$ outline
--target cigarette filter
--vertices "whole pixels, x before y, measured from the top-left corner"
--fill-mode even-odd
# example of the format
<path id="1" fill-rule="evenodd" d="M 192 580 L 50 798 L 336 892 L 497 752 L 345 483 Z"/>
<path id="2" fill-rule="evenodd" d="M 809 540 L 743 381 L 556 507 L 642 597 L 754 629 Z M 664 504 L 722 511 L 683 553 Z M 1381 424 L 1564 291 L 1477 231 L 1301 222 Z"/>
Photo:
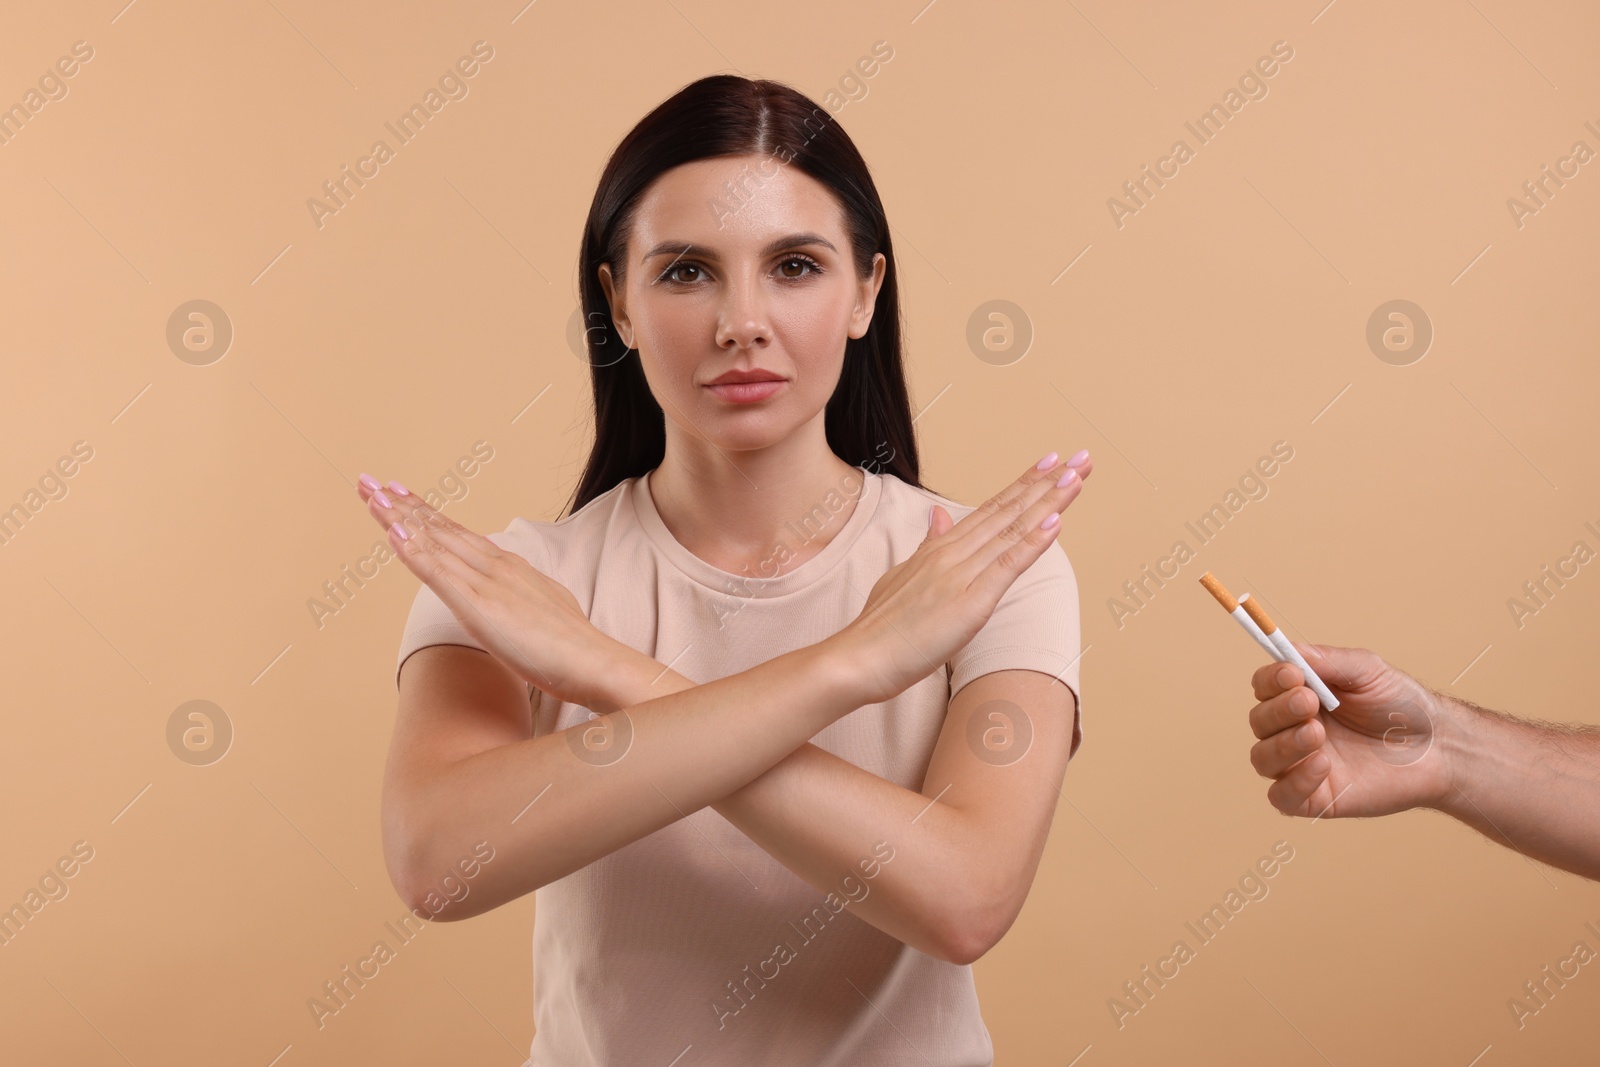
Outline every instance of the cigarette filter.
<path id="1" fill-rule="evenodd" d="M 1285 658 L 1241 605 L 1240 601 L 1234 599 L 1226 588 L 1209 571 L 1200 578 L 1201 583 L 1235 619 L 1239 624 L 1273 659 L 1281 661 Z"/>

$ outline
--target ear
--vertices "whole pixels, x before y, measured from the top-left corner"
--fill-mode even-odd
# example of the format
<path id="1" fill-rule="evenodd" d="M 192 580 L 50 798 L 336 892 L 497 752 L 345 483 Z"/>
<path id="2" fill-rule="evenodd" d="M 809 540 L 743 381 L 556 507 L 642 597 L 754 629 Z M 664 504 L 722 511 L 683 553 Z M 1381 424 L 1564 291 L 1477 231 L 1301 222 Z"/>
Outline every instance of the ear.
<path id="1" fill-rule="evenodd" d="M 628 320 L 620 292 L 615 289 L 609 262 L 602 262 L 598 268 L 598 276 L 609 306 L 612 319 L 615 324 L 620 339 L 626 348 L 633 348 L 631 325 Z"/>
<path id="2" fill-rule="evenodd" d="M 876 299 L 886 273 L 886 257 L 880 252 L 874 254 L 871 277 L 863 280 L 860 284 L 857 303 L 852 312 L 848 333 L 851 338 L 859 339 L 864 336 L 870 325 L 875 307 Z"/>

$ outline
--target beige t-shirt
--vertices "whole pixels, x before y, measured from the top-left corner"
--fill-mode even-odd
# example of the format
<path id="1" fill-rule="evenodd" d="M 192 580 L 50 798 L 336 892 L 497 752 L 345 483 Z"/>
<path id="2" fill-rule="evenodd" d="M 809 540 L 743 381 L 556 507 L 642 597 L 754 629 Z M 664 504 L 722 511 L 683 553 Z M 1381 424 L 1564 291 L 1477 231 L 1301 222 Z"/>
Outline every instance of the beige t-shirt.
<path id="1" fill-rule="evenodd" d="M 991 1041 L 980 1012 L 971 968 L 924 955 L 855 916 L 847 905 L 872 889 L 873 862 L 892 863 L 893 832 L 885 830 L 885 847 L 829 893 L 803 881 L 708 806 L 535 891 L 533 948 L 535 1024 L 529 1067 L 636 1067 L 640 1064 L 985 1067 L 994 1061 Z M 725 572 L 696 557 L 674 539 L 654 507 L 646 478 L 629 478 L 557 522 L 516 519 L 490 539 L 569 588 L 597 628 L 698 683 L 728 676 L 832 635 L 856 618 L 878 577 L 913 553 L 926 536 L 929 504 L 940 503 L 958 521 L 973 509 L 886 475 L 858 468 L 818 505 L 835 516 L 860 498 L 845 524 L 818 555 L 765 580 L 822 523 L 823 509 L 793 518 L 771 565 L 749 577 Z M 1058 677 L 1078 693 L 1079 615 L 1074 571 L 1057 541 L 1012 584 L 981 632 L 949 662 L 892 700 L 853 711 L 815 735 L 812 743 L 903 788 L 919 793 L 951 696 L 984 673 L 1023 667 Z M 410 609 L 395 669 L 416 649 L 435 643 L 481 648 L 425 584 Z M 587 709 L 555 700 L 529 685 L 534 735 L 542 735 L 590 720 Z"/>

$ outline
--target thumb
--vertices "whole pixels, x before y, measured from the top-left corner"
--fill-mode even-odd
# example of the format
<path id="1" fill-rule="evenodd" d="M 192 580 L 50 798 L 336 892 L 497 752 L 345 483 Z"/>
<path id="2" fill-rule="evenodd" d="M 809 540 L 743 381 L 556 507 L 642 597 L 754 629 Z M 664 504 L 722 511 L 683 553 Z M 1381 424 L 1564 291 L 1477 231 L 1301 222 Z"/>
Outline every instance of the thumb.
<path id="1" fill-rule="evenodd" d="M 924 543 L 937 538 L 952 529 L 955 524 L 953 519 L 942 506 L 936 504 L 929 507 L 929 528 Z"/>
<path id="2" fill-rule="evenodd" d="M 1380 680 L 1388 667 L 1382 658 L 1369 649 L 1294 642 L 1314 671 L 1327 683 L 1347 692 L 1358 691 Z"/>

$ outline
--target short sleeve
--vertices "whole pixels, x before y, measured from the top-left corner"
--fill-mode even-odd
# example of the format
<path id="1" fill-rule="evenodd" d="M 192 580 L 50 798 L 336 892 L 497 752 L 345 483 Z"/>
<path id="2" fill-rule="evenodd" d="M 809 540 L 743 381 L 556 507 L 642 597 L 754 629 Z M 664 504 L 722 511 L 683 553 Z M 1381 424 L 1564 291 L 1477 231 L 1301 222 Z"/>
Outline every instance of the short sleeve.
<path id="1" fill-rule="evenodd" d="M 414 652 L 424 647 L 443 644 L 459 645 L 487 652 L 483 645 L 464 628 L 452 611 L 425 582 L 417 589 L 402 634 L 395 667 L 395 683 L 398 690 L 400 670 L 406 659 Z M 504 531 L 487 535 L 487 539 L 499 547 L 522 556 L 543 573 L 549 574 L 549 553 L 536 525 L 526 519 L 515 518 Z"/>
<path id="2" fill-rule="evenodd" d="M 949 662 L 949 688 L 952 699 L 967 683 L 982 675 L 1006 669 L 1031 669 L 1057 678 L 1071 689 L 1078 709 L 1071 749 L 1074 754 L 1081 743 L 1081 702 L 1079 684 L 1080 630 L 1077 586 L 1074 571 L 1058 540 L 1016 579 L 998 603 L 988 622 Z"/>

